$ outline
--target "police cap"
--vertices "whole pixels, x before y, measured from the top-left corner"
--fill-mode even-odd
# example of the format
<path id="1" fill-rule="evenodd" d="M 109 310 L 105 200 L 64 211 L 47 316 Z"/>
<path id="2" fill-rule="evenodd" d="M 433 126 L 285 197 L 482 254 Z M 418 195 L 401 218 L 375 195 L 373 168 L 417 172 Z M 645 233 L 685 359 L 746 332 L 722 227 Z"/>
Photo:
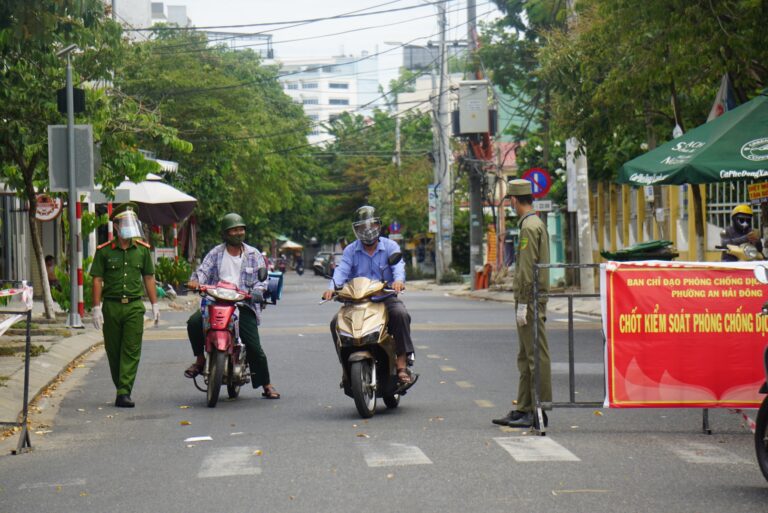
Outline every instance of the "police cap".
<path id="1" fill-rule="evenodd" d="M 121 204 L 114 208 L 111 215 L 110 220 L 114 220 L 116 216 L 128 210 L 133 210 L 138 218 L 139 208 L 137 204 L 133 202 L 126 202 Z"/>
<path id="2" fill-rule="evenodd" d="M 517 196 L 532 195 L 532 186 L 530 180 L 520 179 L 513 179 L 508 182 L 507 194 L 510 196 Z"/>

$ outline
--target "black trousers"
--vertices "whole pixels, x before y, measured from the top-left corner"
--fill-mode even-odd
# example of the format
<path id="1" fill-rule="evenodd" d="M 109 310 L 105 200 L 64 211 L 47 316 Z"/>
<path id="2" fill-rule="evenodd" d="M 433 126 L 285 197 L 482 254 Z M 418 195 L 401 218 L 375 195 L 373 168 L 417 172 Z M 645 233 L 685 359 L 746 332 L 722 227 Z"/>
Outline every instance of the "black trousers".
<path id="1" fill-rule="evenodd" d="M 386 299 L 384 303 L 388 313 L 388 330 L 390 334 L 394 339 L 397 354 L 414 354 L 414 349 L 410 329 L 411 318 L 404 304 L 399 298 L 393 296 Z M 334 315 L 330 324 L 330 327 L 333 339 L 336 341 L 336 316 Z"/>

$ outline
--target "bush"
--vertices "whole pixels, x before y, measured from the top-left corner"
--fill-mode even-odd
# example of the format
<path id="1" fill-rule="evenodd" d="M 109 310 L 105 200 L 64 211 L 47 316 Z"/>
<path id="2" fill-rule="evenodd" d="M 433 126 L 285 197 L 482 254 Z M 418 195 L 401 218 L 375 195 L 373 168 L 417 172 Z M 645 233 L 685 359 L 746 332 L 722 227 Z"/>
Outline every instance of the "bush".
<path id="1" fill-rule="evenodd" d="M 59 284 L 57 287 L 51 287 L 51 292 L 53 300 L 65 311 L 70 311 L 70 276 L 63 264 L 55 267 L 54 272 Z M 88 271 L 91 265 L 92 257 L 84 258 L 83 265 L 83 299 L 86 311 L 90 311 L 93 305 L 92 302 L 93 279 Z"/>
<path id="2" fill-rule="evenodd" d="M 190 264 L 186 260 L 182 259 L 175 260 L 163 257 L 159 258 L 155 267 L 155 276 L 157 281 L 162 283 L 171 284 L 174 288 L 178 290 L 180 285 L 187 283 L 192 272 Z"/>
<path id="3" fill-rule="evenodd" d="M 441 284 L 456 283 L 463 283 L 464 281 L 462 274 L 453 269 L 448 269 L 442 276 L 440 282 Z"/>

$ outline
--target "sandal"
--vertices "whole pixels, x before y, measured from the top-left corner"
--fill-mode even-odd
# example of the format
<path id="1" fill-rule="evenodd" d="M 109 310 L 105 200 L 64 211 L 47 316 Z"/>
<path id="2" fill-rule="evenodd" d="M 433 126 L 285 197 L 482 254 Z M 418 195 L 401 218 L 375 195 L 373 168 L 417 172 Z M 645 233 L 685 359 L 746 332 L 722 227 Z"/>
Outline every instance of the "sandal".
<path id="1" fill-rule="evenodd" d="M 189 368 L 184 371 L 184 376 L 191 379 L 194 378 L 203 372 L 204 364 L 199 364 L 195 361 Z"/>
<path id="2" fill-rule="evenodd" d="M 401 369 L 397 369 L 397 374 L 398 382 L 401 384 L 410 384 L 411 382 L 411 377 L 406 368 L 399 368 Z"/>
<path id="3" fill-rule="evenodd" d="M 264 392 L 262 393 L 262 397 L 266 399 L 280 399 L 280 394 L 275 390 L 273 386 L 269 385 L 264 387 Z"/>

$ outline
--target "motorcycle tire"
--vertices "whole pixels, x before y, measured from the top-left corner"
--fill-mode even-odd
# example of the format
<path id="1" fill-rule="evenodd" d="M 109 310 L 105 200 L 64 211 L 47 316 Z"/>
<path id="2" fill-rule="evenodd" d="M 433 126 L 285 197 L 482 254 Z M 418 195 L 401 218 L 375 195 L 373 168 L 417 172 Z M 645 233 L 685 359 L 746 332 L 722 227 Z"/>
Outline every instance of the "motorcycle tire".
<path id="1" fill-rule="evenodd" d="M 227 353 L 213 349 L 209 356 L 211 360 L 210 363 L 210 369 L 207 393 L 207 406 L 211 408 L 216 406 L 219 396 L 223 378 L 223 374 L 227 358 Z"/>
<path id="2" fill-rule="evenodd" d="M 758 411 L 756 423 L 755 436 L 755 446 L 758 463 L 761 471 L 766 480 L 768 480 L 768 396 L 763 401 Z"/>
<path id="3" fill-rule="evenodd" d="M 350 367 L 351 389 L 356 408 L 362 418 L 370 418 L 374 415 L 376 407 L 376 396 L 373 384 L 375 370 L 371 360 L 362 360 L 353 362 Z"/>
<path id="4" fill-rule="evenodd" d="M 387 408 L 391 409 L 398 408 L 400 399 L 400 394 L 395 394 L 393 395 L 388 395 L 383 397 L 383 401 Z"/>

